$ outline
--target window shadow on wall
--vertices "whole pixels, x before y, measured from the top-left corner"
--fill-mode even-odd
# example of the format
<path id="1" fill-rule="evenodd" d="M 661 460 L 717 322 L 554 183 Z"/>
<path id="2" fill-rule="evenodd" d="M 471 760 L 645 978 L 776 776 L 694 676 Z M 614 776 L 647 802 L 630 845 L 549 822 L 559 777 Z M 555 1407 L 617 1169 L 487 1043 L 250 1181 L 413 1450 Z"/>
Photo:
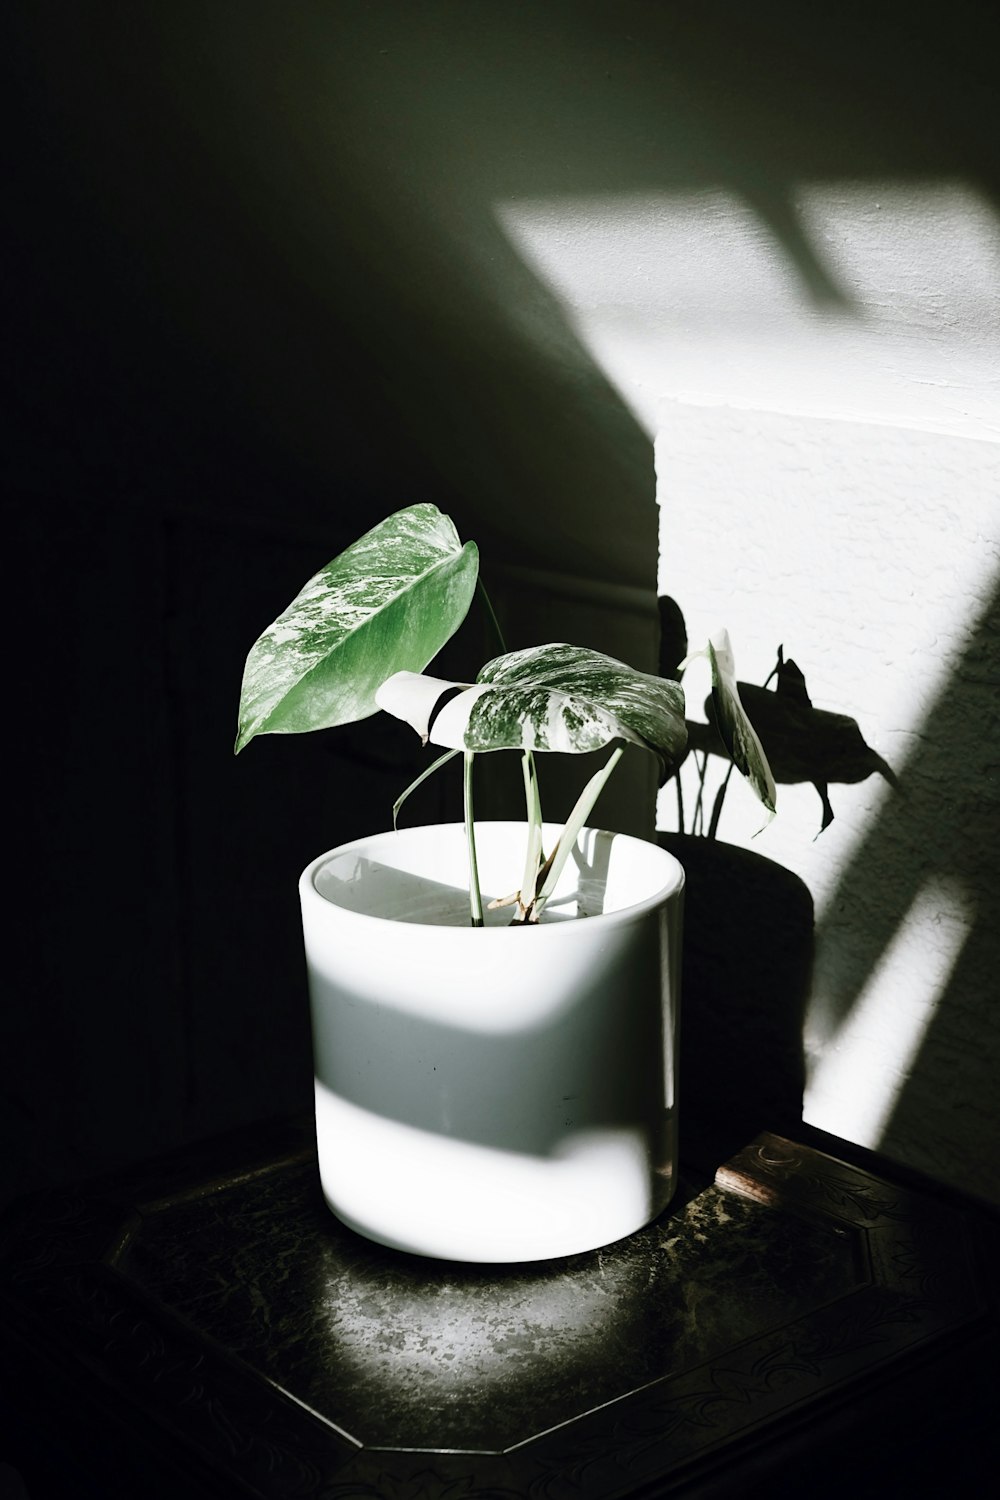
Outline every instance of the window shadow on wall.
<path id="1" fill-rule="evenodd" d="M 866 836 L 860 841 L 828 901 L 817 932 L 816 976 L 810 1026 L 819 1048 L 837 1049 L 902 923 L 926 894 L 925 921 L 940 929 L 930 947 L 930 958 L 941 955 L 941 982 L 922 995 L 897 994 L 891 998 L 903 1017 L 909 1005 L 921 1005 L 916 1051 L 902 1077 L 887 1069 L 880 1086 L 894 1101 L 877 1144 L 891 1155 L 913 1157 L 913 1141 L 921 1141 L 921 1168 L 953 1179 L 959 1162 L 965 1190 L 995 1199 L 1000 1185 L 994 1175 L 1000 1151 L 1000 1119 L 996 1103 L 996 1063 L 1000 1039 L 995 1015 L 1000 951 L 996 910 L 1000 881 L 1000 793 L 996 749 L 1000 725 L 996 670 L 1000 648 L 1000 589 L 969 633 L 968 645 L 913 738 L 913 751 L 898 771 L 899 790 L 887 797 Z M 892 1025 L 882 1019 L 891 1051 Z M 939 954 L 947 942 L 954 952 Z"/>

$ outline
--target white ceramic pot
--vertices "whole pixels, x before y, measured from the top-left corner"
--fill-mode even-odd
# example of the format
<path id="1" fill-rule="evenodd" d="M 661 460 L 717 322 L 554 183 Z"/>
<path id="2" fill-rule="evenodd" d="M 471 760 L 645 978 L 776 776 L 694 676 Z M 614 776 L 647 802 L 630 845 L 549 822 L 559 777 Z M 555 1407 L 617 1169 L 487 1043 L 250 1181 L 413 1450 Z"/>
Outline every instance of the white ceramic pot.
<path id="1" fill-rule="evenodd" d="M 487 914 L 483 930 L 469 926 L 466 843 L 462 824 L 414 828 L 356 841 L 318 857 L 301 875 L 300 892 L 312 1015 L 320 1175 L 328 1205 L 343 1222 L 374 1241 L 419 1254 L 462 1261 L 506 1262 L 547 1259 L 599 1247 L 635 1231 L 663 1211 L 673 1193 L 676 1171 L 675 1100 L 683 870 L 674 857 L 654 844 L 624 835 L 584 829 L 541 923 L 510 928 L 510 910 Z M 521 822 L 476 825 L 483 901 L 509 893 L 520 881 L 527 832 Z M 546 850 L 560 829 L 545 827 Z"/>

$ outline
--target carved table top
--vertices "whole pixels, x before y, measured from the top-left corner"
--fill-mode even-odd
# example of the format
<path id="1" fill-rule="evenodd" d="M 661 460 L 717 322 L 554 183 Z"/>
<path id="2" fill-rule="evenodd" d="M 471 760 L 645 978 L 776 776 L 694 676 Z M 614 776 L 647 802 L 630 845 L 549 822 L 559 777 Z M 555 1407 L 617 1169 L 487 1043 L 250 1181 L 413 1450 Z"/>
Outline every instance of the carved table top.
<path id="1" fill-rule="evenodd" d="M 254 1145 L 227 1144 L 211 1167 L 176 1159 L 153 1174 L 133 1172 L 90 1192 L 29 1199 L 8 1213 L 0 1272 L 0 1323 L 33 1352 L 142 1428 L 151 1451 L 169 1452 L 180 1473 L 188 1461 L 205 1494 L 334 1500 L 338 1497 L 583 1500 L 639 1494 L 729 1494 L 720 1478 L 845 1402 L 865 1397 L 943 1350 L 996 1328 L 983 1285 L 981 1231 L 974 1215 L 778 1136 L 760 1135 L 709 1180 L 688 1179 L 668 1212 L 646 1230 L 601 1251 L 525 1266 L 471 1266 L 425 1260 L 371 1244 L 338 1223 L 321 1200 L 311 1139 L 291 1128 Z"/>

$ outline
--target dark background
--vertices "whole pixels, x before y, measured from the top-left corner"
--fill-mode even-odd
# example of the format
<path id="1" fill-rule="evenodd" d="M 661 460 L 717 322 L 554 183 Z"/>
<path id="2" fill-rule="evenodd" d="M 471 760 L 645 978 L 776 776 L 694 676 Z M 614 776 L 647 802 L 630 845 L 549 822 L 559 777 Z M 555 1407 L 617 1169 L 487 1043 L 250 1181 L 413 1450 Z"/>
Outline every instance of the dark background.
<path id="1" fill-rule="evenodd" d="M 753 204 L 819 300 L 831 293 L 788 204 L 800 179 L 962 177 L 997 201 L 995 16 L 993 6 L 760 5 L 397 3 L 39 4 L 4 12 L 8 104 L 4 303 L 7 895 L 13 963 L 3 1005 L 3 1194 L 70 1180 L 242 1122 L 310 1108 L 311 1078 L 295 878 L 319 850 L 388 824 L 390 804 L 420 762 L 406 730 L 384 722 L 317 736 L 260 739 L 233 761 L 236 702 L 245 651 L 311 573 L 381 516 L 403 504 L 434 500 L 479 542 L 512 648 L 546 633 L 655 663 L 656 518 L 651 444 L 499 230 L 491 206 L 505 196 L 727 186 Z M 642 827 L 649 819 L 650 786 L 638 770 L 606 821 Z M 458 816 L 454 782 L 426 792 L 413 817 Z M 449 661 L 477 655 L 482 627 L 474 620 Z M 547 569 L 569 580 L 562 591 L 524 582 Z"/>

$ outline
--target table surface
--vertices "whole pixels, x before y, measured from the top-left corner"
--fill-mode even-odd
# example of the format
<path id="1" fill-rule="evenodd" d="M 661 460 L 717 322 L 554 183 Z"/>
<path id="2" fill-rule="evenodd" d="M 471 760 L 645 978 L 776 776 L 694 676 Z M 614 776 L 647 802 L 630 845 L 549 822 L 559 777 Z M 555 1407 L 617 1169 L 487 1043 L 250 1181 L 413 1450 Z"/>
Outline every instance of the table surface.
<path id="1" fill-rule="evenodd" d="M 669 1211 L 643 1231 L 600 1251 L 525 1266 L 471 1266 L 418 1258 L 372 1244 L 341 1225 L 322 1203 L 310 1130 L 291 1124 L 242 1137 L 83 1190 L 28 1200 L 7 1213 L 0 1271 L 0 1324 L 36 1395 L 51 1378 L 77 1420 L 59 1416 L 82 1463 L 100 1466 L 102 1422 L 116 1428 L 116 1460 L 174 1474 L 164 1493 L 312 1499 L 355 1496 L 606 1500 L 613 1495 L 750 1493 L 747 1476 L 814 1460 L 823 1431 L 834 1445 L 857 1432 L 859 1410 L 884 1430 L 913 1419 L 915 1395 L 940 1414 L 941 1393 L 998 1346 L 988 1267 L 996 1251 L 996 1224 L 974 1211 L 779 1136 L 760 1135 L 710 1177 L 689 1170 Z"/>

